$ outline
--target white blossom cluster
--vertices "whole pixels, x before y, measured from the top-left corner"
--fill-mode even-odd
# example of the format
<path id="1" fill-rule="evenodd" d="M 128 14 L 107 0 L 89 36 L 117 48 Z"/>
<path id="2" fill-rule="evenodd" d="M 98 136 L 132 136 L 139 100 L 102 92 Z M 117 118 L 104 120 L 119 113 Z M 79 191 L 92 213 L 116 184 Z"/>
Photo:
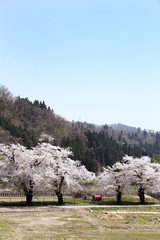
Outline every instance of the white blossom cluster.
<path id="1" fill-rule="evenodd" d="M 121 195 L 125 192 L 129 192 L 128 193 L 134 189 L 136 190 L 140 198 L 141 203 L 145 202 L 144 196 L 145 192 L 155 193 L 160 191 L 160 164 L 152 163 L 151 164 L 151 159 L 148 157 L 134 158 L 130 156 L 125 156 L 123 159 L 122 163 L 118 162 L 113 165 L 112 167 L 104 168 L 102 174 L 101 172 L 97 178 L 99 182 L 99 186 L 102 190 L 104 192 L 110 191 L 114 191 L 117 197 L 121 198 Z M 121 199 L 119 199 L 120 203 Z"/>
<path id="2" fill-rule="evenodd" d="M 73 191 L 73 189 L 80 189 L 81 187 L 78 180 L 93 180 L 93 174 L 87 170 L 84 166 L 81 165 L 79 161 L 75 161 L 71 159 L 72 153 L 69 148 L 65 149 L 60 147 L 54 146 L 49 143 L 42 143 L 31 149 L 27 149 L 19 144 L 14 144 L 8 145 L 0 144 L 0 153 L 2 157 L 0 161 L 0 179 L 10 188 L 14 187 L 20 191 L 23 191 L 26 196 L 31 196 L 31 197 L 39 191 L 48 190 L 55 191 L 56 194 L 61 194 L 62 196 L 64 190 L 69 189 Z"/>
<path id="3" fill-rule="evenodd" d="M 14 144 L 8 145 L 0 144 L 0 179 L 6 187 L 13 189 L 13 188 L 24 193 L 31 201 L 33 196 L 38 192 L 48 190 L 56 193 L 57 197 L 63 201 L 63 193 L 67 191 L 73 192 L 74 191 L 82 190 L 82 185 L 79 183 L 85 180 L 90 181 L 95 179 L 95 175 L 87 170 L 79 161 L 75 161 L 71 159 L 73 154 L 70 148 L 65 149 L 58 146 L 54 146 L 49 143 L 42 142 L 30 150 L 19 144 Z M 96 177 L 99 183 L 98 186 L 102 193 L 113 191 L 117 198 L 117 202 L 121 203 L 121 197 L 123 193 L 129 192 L 133 189 L 136 190 L 140 198 L 141 203 L 145 203 L 144 192 L 160 192 L 160 164 L 151 163 L 151 159 L 147 157 L 136 158 L 125 156 L 122 162 L 117 162 L 111 167 L 104 168 L 102 172 Z"/>

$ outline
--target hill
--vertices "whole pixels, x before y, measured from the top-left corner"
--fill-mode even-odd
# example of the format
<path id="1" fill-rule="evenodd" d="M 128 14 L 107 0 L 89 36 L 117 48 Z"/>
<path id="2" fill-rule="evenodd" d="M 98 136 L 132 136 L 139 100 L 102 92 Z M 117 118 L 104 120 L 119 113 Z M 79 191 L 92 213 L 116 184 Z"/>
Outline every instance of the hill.
<path id="1" fill-rule="evenodd" d="M 36 100 L 32 102 L 27 98 L 13 97 L 7 88 L 1 86 L 0 89 L 0 142 L 6 144 L 13 143 L 20 143 L 30 148 L 36 145 L 41 137 L 42 134 L 48 134 L 53 136 L 54 140 L 53 144 L 62 146 L 63 147 L 71 147 L 74 153 L 74 159 L 81 160 L 82 164 L 86 165 L 89 170 L 96 172 L 103 166 L 110 165 L 117 161 L 121 159 L 122 155 L 121 150 L 116 142 L 112 139 L 108 137 L 107 138 L 103 132 L 96 133 L 88 129 L 84 129 L 79 128 L 72 122 L 66 121 L 65 119 L 54 113 L 54 111 L 47 107 L 44 101 L 40 101 Z"/>
<path id="2" fill-rule="evenodd" d="M 55 113 L 51 108 L 46 106 L 45 102 L 36 100 L 32 103 L 28 98 L 14 97 L 5 86 L 0 86 L 0 142 L 6 144 L 13 143 L 20 143 L 30 148 L 38 143 L 42 134 L 47 134 L 53 136 L 54 139 L 53 144 L 62 146 L 63 147 L 71 147 L 74 154 L 74 158 L 79 160 L 90 170 L 96 172 L 100 170 L 104 166 L 111 165 L 120 160 L 124 154 L 138 156 L 151 154 L 153 152 L 160 151 L 159 134 L 145 132 L 138 129 L 134 132 L 124 131 L 118 129 L 114 129 L 108 125 L 100 126 L 92 124 L 77 122 L 71 122 L 67 121 L 63 118 Z"/>

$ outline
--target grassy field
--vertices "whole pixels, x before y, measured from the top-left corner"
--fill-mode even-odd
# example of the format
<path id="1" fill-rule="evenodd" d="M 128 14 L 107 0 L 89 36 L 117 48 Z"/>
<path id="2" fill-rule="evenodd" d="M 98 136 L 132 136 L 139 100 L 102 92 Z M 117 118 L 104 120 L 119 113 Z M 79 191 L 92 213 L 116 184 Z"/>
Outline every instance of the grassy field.
<path id="1" fill-rule="evenodd" d="M 78 198 L 74 198 L 65 196 L 64 199 L 64 204 L 67 205 L 90 205 L 94 204 L 103 205 L 116 205 L 116 197 L 104 197 L 103 196 L 102 201 L 97 201 L 93 202 L 91 197 L 88 199 Z M 25 197 L 0 197 L 0 206 L 25 206 Z M 34 197 L 33 199 L 33 203 L 36 207 L 37 206 L 57 205 L 57 197 Z M 129 194 L 127 195 L 123 195 L 122 198 L 122 205 L 132 205 L 139 204 L 139 197 L 136 195 Z M 149 196 L 145 194 L 146 204 L 160 204 L 160 200 L 157 199 Z"/>
<path id="2" fill-rule="evenodd" d="M 14 207 L 0 208 L 0 240 L 37 240 L 41 239 L 46 240 L 79 240 L 83 239 L 88 240 L 94 239 L 120 240 L 160 240 L 160 206 L 149 206 L 111 207 L 89 207 L 83 208 L 79 206 L 71 207 L 68 208 L 64 206 L 62 207 L 50 206 L 52 207 Z"/>

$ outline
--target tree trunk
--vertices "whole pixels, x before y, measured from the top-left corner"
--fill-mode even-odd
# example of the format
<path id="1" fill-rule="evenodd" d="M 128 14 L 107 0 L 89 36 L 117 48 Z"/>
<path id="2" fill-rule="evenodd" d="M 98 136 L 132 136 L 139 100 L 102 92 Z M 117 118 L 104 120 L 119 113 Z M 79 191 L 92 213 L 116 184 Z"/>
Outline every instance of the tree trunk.
<path id="1" fill-rule="evenodd" d="M 145 204 L 145 201 L 144 190 L 141 186 L 138 191 L 138 195 L 140 199 L 140 204 Z"/>
<path id="2" fill-rule="evenodd" d="M 33 191 L 33 182 L 31 179 L 29 183 L 30 187 L 29 190 L 27 189 L 26 184 L 22 182 L 21 184 L 23 188 L 24 193 L 26 197 L 26 205 L 30 205 L 28 206 L 32 205 Z"/>
<path id="3" fill-rule="evenodd" d="M 63 200 L 62 188 L 64 181 L 64 176 L 61 176 L 59 185 L 58 186 L 56 190 L 55 191 L 56 194 L 58 199 L 58 205 L 63 205 L 64 201 Z"/>
<path id="4" fill-rule="evenodd" d="M 63 200 L 63 195 L 60 193 L 56 191 L 56 193 L 58 200 L 58 205 L 63 205 L 64 201 Z"/>
<path id="5" fill-rule="evenodd" d="M 117 194 L 117 204 L 121 204 L 121 200 L 122 194 L 123 193 L 119 192 Z"/>
<path id="6" fill-rule="evenodd" d="M 27 194 L 26 195 L 26 205 L 32 206 L 30 205 L 32 205 L 32 201 L 33 195 L 29 193 Z"/>

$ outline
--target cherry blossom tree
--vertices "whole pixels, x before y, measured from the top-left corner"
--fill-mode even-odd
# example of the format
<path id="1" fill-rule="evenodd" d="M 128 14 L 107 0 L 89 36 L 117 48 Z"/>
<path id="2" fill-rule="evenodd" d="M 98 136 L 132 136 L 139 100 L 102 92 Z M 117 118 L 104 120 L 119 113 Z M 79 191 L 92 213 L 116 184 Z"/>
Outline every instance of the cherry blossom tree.
<path id="1" fill-rule="evenodd" d="M 50 143 L 41 143 L 32 149 L 28 149 L 18 144 L 17 145 L 13 144 L 7 146 L 3 144 L 0 144 L 0 152 L 4 159 L 0 161 L 0 177 L 5 184 L 10 188 L 16 187 L 16 189 L 23 191 L 26 197 L 26 203 L 31 206 L 33 196 L 41 189 L 49 189 L 55 192 L 58 198 L 58 203 L 63 205 L 63 193 L 66 189 L 74 191 L 76 189 L 82 188 L 78 181 L 89 180 L 93 178 L 93 174 L 88 171 L 85 167 L 81 165 L 79 161 L 74 161 L 69 157 L 73 154 L 69 148 L 66 149 L 51 145 Z"/>
<path id="2" fill-rule="evenodd" d="M 140 203 L 143 204 L 145 204 L 145 193 L 146 191 L 151 192 L 153 193 L 158 191 L 159 190 L 160 170 L 160 166 L 159 164 L 151 163 L 151 159 L 148 157 L 134 158 L 129 156 L 125 156 L 123 159 L 123 163 L 124 161 L 128 166 L 128 176 L 127 178 L 131 185 L 136 186 L 137 188 L 137 192 L 140 199 Z"/>
<path id="3" fill-rule="evenodd" d="M 19 144 L 14 144 L 8 145 L 0 144 L 0 152 L 3 157 L 4 157 L 0 162 L 0 177 L 3 182 L 7 187 L 11 188 L 15 188 L 20 191 L 23 191 L 26 197 L 26 201 L 27 205 L 31 205 L 33 196 L 39 189 L 40 186 L 43 186 L 43 176 L 41 173 L 42 169 L 42 164 L 44 160 L 44 156 L 39 156 L 35 155 L 33 150 L 29 150 Z"/>
<path id="4" fill-rule="evenodd" d="M 99 182 L 99 185 L 104 192 L 111 190 L 115 192 L 117 199 L 117 203 L 120 204 L 121 204 L 122 192 L 128 189 L 127 173 L 128 173 L 127 165 L 119 162 L 117 162 L 111 167 L 104 168 L 103 171 L 97 178 Z"/>
<path id="5" fill-rule="evenodd" d="M 47 143 L 43 143 L 38 145 L 35 149 L 36 152 L 37 150 L 37 154 L 43 155 L 47 154 L 47 156 L 46 169 L 44 178 L 46 182 L 48 188 L 55 192 L 57 196 L 58 200 L 58 204 L 62 205 L 63 203 L 63 193 L 67 191 L 68 190 L 73 192 L 82 189 L 80 182 L 80 181 L 87 180 L 91 180 L 94 178 L 94 174 L 88 171 L 85 167 L 86 166 L 81 165 L 79 161 L 75 161 L 70 158 L 72 155 L 72 151 L 68 148 L 66 149 L 51 145 L 51 144 Z"/>
<path id="6" fill-rule="evenodd" d="M 99 182 L 102 189 L 103 187 L 104 191 L 106 191 L 110 189 L 115 190 L 117 198 L 117 203 L 120 204 L 121 202 L 121 198 L 122 194 L 124 191 L 129 192 L 134 187 L 135 187 L 137 192 L 140 199 L 140 203 L 143 204 L 145 203 L 145 192 L 150 192 L 154 193 L 160 190 L 159 184 L 160 178 L 160 166 L 159 164 L 151 163 L 151 159 L 148 157 L 134 158 L 131 156 L 125 156 L 123 159 L 122 163 L 118 162 L 113 165 L 112 167 L 104 168 L 104 171 L 98 177 Z"/>

